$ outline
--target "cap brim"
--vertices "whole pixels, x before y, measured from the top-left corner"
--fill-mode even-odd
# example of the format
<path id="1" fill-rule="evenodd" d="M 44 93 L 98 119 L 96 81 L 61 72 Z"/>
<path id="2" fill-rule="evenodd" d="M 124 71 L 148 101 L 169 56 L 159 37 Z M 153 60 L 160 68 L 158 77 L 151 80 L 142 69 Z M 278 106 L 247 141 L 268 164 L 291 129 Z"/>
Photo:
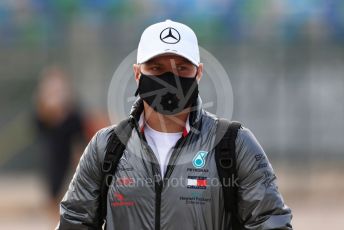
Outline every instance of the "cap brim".
<path id="1" fill-rule="evenodd" d="M 171 54 L 180 56 L 188 60 L 192 63 L 198 67 L 199 65 L 199 63 L 191 58 L 191 57 L 173 50 L 164 50 L 152 54 L 141 59 L 140 63 L 136 63 L 139 64 L 141 64 L 146 62 L 151 59 L 161 55 L 166 55 Z"/>

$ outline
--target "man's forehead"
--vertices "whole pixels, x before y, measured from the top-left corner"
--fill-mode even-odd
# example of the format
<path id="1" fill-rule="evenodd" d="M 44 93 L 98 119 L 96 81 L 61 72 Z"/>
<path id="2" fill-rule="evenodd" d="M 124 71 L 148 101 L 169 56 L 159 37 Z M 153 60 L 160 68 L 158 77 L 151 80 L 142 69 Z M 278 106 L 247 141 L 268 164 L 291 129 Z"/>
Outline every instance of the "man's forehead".
<path id="1" fill-rule="evenodd" d="M 173 54 L 163 54 L 150 59 L 144 63 L 147 64 L 160 63 L 169 61 L 173 60 L 177 63 L 183 63 L 192 64 L 189 60 L 181 56 Z"/>

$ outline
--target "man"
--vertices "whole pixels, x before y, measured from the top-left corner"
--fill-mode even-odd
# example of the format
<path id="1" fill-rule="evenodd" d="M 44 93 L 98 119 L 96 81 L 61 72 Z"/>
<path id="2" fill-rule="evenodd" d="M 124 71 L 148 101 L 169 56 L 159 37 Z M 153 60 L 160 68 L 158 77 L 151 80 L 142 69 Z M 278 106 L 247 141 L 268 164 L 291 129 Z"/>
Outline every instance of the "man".
<path id="1" fill-rule="evenodd" d="M 138 47 L 137 62 L 133 68 L 138 87 L 136 94 L 140 96 L 133 106 L 129 119 L 132 128 L 118 164 L 106 194 L 106 229 L 126 230 L 149 229 L 174 230 L 178 229 L 217 230 L 233 229 L 234 215 L 238 218 L 240 229 L 291 229 L 291 211 L 284 203 L 275 183 L 276 178 L 264 152 L 253 135 L 248 129 L 241 127 L 238 131 L 235 141 L 235 150 L 237 183 L 236 204 L 238 208 L 232 212 L 225 211 L 224 194 L 221 185 L 212 182 L 214 178 L 219 178 L 215 157 L 215 139 L 219 122 L 218 118 L 202 109 L 202 103 L 198 95 L 198 83 L 202 77 L 203 65 L 200 61 L 198 44 L 196 36 L 190 28 L 182 24 L 169 20 L 149 26 L 143 33 Z M 114 127 L 109 127 L 99 131 L 86 148 L 69 188 L 61 203 L 60 211 L 61 217 L 58 229 L 99 229 L 102 223 L 101 210 L 102 185 L 104 158 L 112 139 L 110 137 Z"/>

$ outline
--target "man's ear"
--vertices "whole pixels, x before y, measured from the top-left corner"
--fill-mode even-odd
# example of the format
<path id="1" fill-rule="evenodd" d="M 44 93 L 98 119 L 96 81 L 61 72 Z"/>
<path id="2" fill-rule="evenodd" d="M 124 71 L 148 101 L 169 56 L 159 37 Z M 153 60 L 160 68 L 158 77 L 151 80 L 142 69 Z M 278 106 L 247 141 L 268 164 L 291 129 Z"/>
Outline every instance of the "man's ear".
<path id="1" fill-rule="evenodd" d="M 135 79 L 137 83 L 138 83 L 138 82 L 140 78 L 140 65 L 138 64 L 133 64 L 133 70 Z"/>
<path id="2" fill-rule="evenodd" d="M 198 82 L 201 80 L 203 73 L 203 63 L 199 63 L 199 65 L 197 69 L 197 77 L 196 78 Z"/>

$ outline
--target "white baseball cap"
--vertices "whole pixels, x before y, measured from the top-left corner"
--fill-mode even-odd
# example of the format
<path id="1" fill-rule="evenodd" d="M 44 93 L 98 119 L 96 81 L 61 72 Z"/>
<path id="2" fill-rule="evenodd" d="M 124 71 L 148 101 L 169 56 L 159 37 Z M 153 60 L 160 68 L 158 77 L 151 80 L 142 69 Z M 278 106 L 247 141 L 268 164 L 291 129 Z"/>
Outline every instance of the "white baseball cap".
<path id="1" fill-rule="evenodd" d="M 174 54 L 179 55 L 187 59 L 191 62 L 197 66 L 199 66 L 200 60 L 199 50 L 197 38 L 195 34 L 192 29 L 185 25 L 181 23 L 175 22 L 171 20 L 166 20 L 166 21 L 157 23 L 152 25 L 145 29 L 141 36 L 137 52 L 137 64 L 143 63 L 147 61 L 152 58 L 162 54 Z"/>

